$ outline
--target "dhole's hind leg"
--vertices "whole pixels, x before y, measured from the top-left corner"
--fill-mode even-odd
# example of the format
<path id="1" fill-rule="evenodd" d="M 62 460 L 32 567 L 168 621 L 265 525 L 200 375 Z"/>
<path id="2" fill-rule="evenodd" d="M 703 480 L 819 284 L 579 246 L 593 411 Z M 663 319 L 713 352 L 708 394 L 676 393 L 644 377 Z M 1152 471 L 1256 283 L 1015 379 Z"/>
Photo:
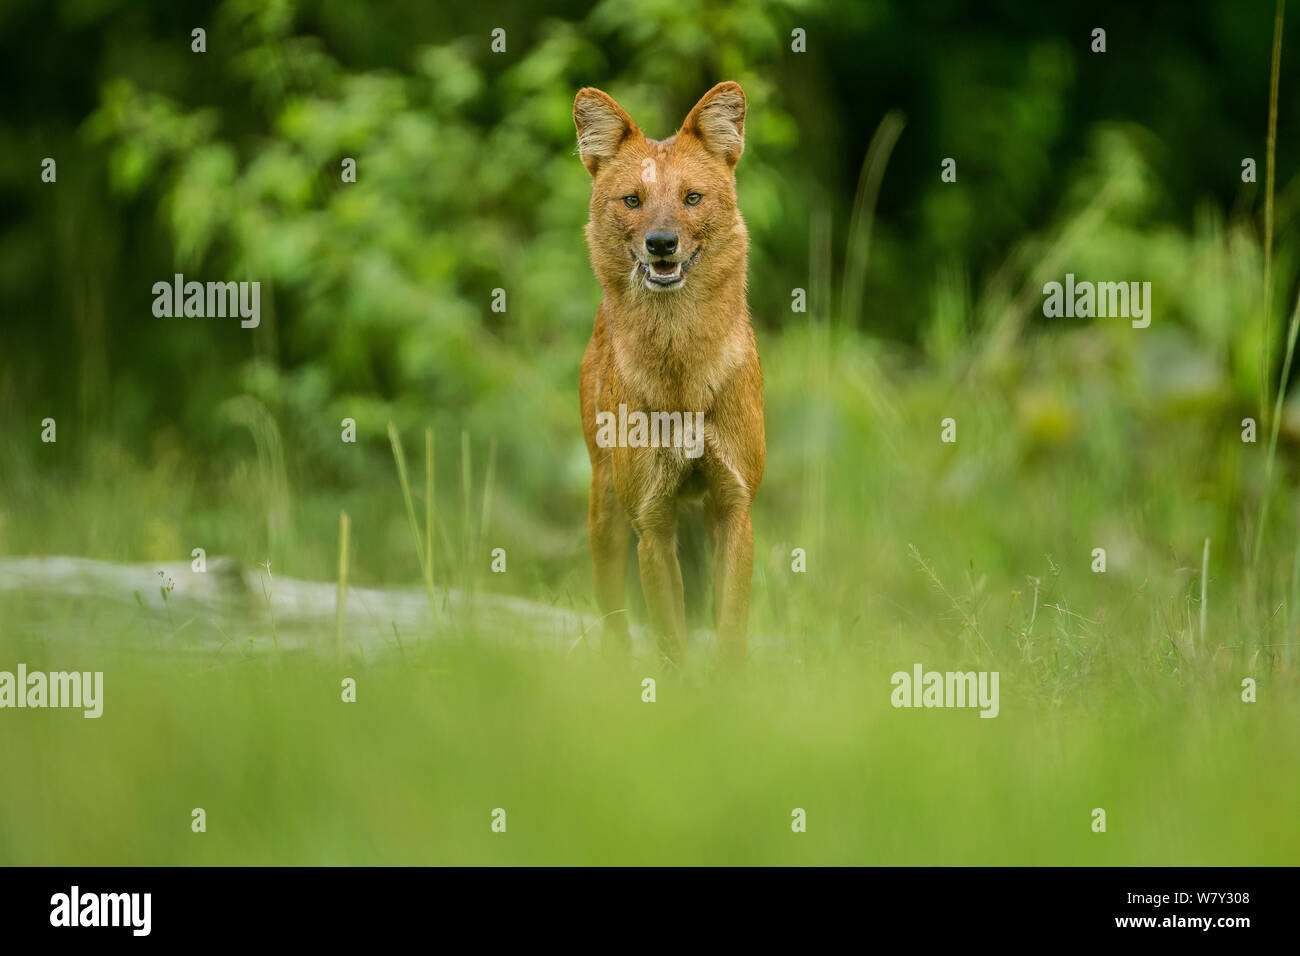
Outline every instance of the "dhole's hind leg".
<path id="1" fill-rule="evenodd" d="M 593 461 L 593 475 L 589 503 L 589 537 L 592 557 L 594 585 L 597 603 L 602 617 L 602 647 L 607 652 L 615 651 L 626 653 L 631 646 L 626 601 L 626 566 L 631 533 L 631 525 L 614 491 L 609 463 L 607 459 L 603 464 Z"/>

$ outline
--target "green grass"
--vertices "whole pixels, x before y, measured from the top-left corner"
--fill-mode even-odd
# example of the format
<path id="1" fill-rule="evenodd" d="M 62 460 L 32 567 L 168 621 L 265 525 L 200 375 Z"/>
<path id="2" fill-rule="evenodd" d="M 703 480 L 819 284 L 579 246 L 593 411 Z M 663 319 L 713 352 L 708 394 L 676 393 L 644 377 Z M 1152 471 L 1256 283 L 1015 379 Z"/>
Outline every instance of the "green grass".
<path id="1" fill-rule="evenodd" d="M 1251 515 L 1266 450 L 1242 443 L 1231 397 L 1163 389 L 1125 329 L 1101 326 L 1030 340 L 1018 367 L 971 379 L 963 362 L 915 376 L 880 347 L 843 331 L 810 328 L 763 340 L 771 456 L 758 507 L 751 668 L 739 684 L 714 673 L 709 649 L 697 645 L 683 675 L 664 674 L 651 658 L 604 662 L 591 635 L 574 634 L 572 651 L 542 649 L 452 615 L 439 642 L 403 635 L 403 652 L 363 662 L 346 641 L 337 665 L 332 618 L 318 658 L 272 653 L 266 626 L 217 655 L 170 656 L 143 649 L 175 625 L 72 600 L 51 604 L 0 591 L 0 667 L 104 670 L 105 716 L 93 721 L 63 710 L 0 713 L 0 860 L 15 863 L 712 863 L 1283 864 L 1300 854 L 1292 807 L 1300 781 L 1294 509 L 1276 507 L 1257 573 L 1251 574 Z M 164 465 L 104 459 L 120 471 L 109 484 L 63 478 L 60 497 L 20 479 L 5 510 L 7 552 L 82 551 L 108 527 L 152 527 L 168 547 L 125 554 L 142 561 L 186 558 L 200 490 L 156 476 Z M 275 574 L 332 579 L 340 564 L 339 501 L 351 514 L 348 579 L 417 585 L 424 578 L 415 472 L 399 484 L 391 456 L 373 483 L 346 497 L 290 482 L 293 525 L 280 527 Z M 512 549 L 509 574 L 486 573 L 488 541 L 480 541 L 479 601 L 500 590 L 592 612 L 579 489 L 559 510 L 574 539 L 569 558 L 536 569 Z M 889 675 L 917 663 L 934 670 L 998 670 L 1001 714 L 891 708 Z M 227 534 L 257 539 L 266 514 L 219 493 L 206 506 L 225 515 Z M 437 508 L 440 576 L 465 576 L 455 557 L 468 546 Z M 1142 347 L 1178 355 L 1177 336 L 1153 329 Z M 103 649 L 68 642 L 89 621 Z M 942 417 L 958 419 L 957 443 L 939 441 Z M 791 548 L 808 549 L 808 572 L 791 572 Z M 342 677 L 358 679 L 357 703 L 340 701 Z M 207 810 L 207 833 L 189 832 L 192 808 Z M 496 472 L 495 499 L 509 500 L 512 476 Z M 1258 703 L 1241 702 L 1241 680 L 1258 680 Z M 491 833 L 491 810 L 507 810 L 507 833 Z M 1107 573 L 1092 572 L 1092 548 L 1107 548 Z M 658 679 L 657 702 L 641 702 L 643 678 Z M 454 490 L 472 523 L 475 488 Z M 791 832 L 793 808 L 807 810 L 808 832 Z M 1091 832 L 1094 807 L 1106 809 L 1107 833 Z M 187 640 L 218 623 L 187 623 Z"/>
<path id="2" fill-rule="evenodd" d="M 106 716 L 94 721 L 66 712 L 10 712 L 3 725 L 6 760 L 0 859 L 18 864 L 545 864 L 549 863 L 758 864 L 1288 864 L 1300 853 L 1300 836 L 1291 822 L 1300 774 L 1300 710 L 1293 696 L 1265 684 L 1258 705 L 1242 705 L 1229 681 L 1209 682 L 1189 693 L 1113 694 L 1091 706 L 1041 704 L 1019 674 L 1004 674 L 1001 716 L 987 721 L 972 711 L 898 711 L 888 705 L 888 675 L 870 655 L 848 654 L 831 663 L 805 664 L 784 657 L 756 664 L 740 686 L 696 675 L 658 677 L 657 702 L 641 702 L 642 666 L 611 667 L 585 656 L 562 658 L 527 650 L 497 652 L 457 643 L 408 663 L 359 670 L 357 703 L 341 702 L 337 668 L 299 659 L 202 670 L 127 659 L 106 659 Z M 194 807 L 207 811 L 207 832 L 189 831 Z M 1107 810 L 1107 833 L 1089 828 L 1095 806 Z M 791 832 L 793 808 L 807 811 L 807 833 Z M 507 811 L 506 833 L 490 831 L 493 809 Z"/>

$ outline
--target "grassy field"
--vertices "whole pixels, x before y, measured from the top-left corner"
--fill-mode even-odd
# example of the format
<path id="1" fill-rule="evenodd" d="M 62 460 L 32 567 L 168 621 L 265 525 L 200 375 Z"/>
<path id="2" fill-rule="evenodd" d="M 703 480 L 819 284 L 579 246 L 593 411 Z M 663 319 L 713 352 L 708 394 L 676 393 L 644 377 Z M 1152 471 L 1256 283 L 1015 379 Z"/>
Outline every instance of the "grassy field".
<path id="1" fill-rule="evenodd" d="M 397 3 L 361 19 L 340 3 L 224 1 L 197 23 L 157 0 L 17 6 L 4 15 L 16 70 L 3 187 L 5 324 L 0 346 L 0 685 L 16 669 L 103 672 L 103 716 L 62 709 L 0 709 L 0 864 L 1291 864 L 1300 858 L 1300 391 L 1293 386 L 1300 206 L 1292 116 L 1300 77 L 1283 43 L 1283 5 L 1187 3 L 1083 12 L 1020 0 L 978 17 L 901 2 L 748 0 L 742 5 L 609 0 L 582 14 L 570 5 Z M 636 649 L 622 660 L 601 652 L 586 533 L 589 468 L 578 415 L 577 371 L 601 295 L 582 236 L 592 185 L 574 150 L 573 94 L 590 83 L 615 93 L 652 135 L 668 135 L 703 91 L 722 78 L 741 81 L 750 103 L 736 185 L 750 238 L 749 297 L 765 380 L 768 468 L 754 507 L 755 553 L 748 668 L 739 676 L 715 670 L 705 568 L 685 564 L 692 643 L 685 667 L 667 671 L 652 651 L 635 572 L 629 597 Z M 893 707 L 893 674 L 923 671 L 998 674 L 998 711 Z M 177 276 L 261 288 L 256 329 L 225 315 L 157 315 L 149 290 Z M 1125 318 L 1070 318 L 1044 307 L 1044 284 L 1067 278 L 1148 286 L 1145 328 Z"/>
<path id="2" fill-rule="evenodd" d="M 1300 856 L 1293 809 L 1300 782 L 1295 497 L 1283 468 L 1258 562 L 1251 555 L 1265 447 L 1241 442 L 1240 414 L 1216 387 L 1164 388 L 1142 361 L 1154 350 L 1178 357 L 1182 343 L 1167 332 L 1100 325 L 1039 337 L 1010 363 L 992 367 L 971 351 L 922 377 L 885 349 L 819 325 L 762 340 L 768 391 L 769 471 L 756 514 L 757 549 L 750 668 L 739 681 L 714 672 L 708 642 L 698 642 L 683 673 L 664 672 L 642 642 L 633 660 L 606 660 L 586 627 L 559 649 L 449 613 L 436 635 L 410 633 L 394 653 L 361 657 L 354 637 L 383 618 L 346 621 L 344 660 L 335 663 L 333 626 L 319 634 L 321 652 L 274 653 L 275 590 L 252 620 L 184 620 L 87 598 L 39 599 L 24 590 L 0 592 L 0 669 L 103 670 L 104 716 L 94 721 L 75 711 L 8 710 L 0 721 L 0 861 L 31 864 L 730 863 L 997 864 L 1286 864 Z M 102 435 L 91 452 L 59 438 L 71 461 L 53 487 L 15 468 L 5 486 L 3 551 L 177 562 L 198 542 L 251 564 L 270 556 L 275 573 L 329 581 L 338 575 L 338 507 L 352 513 L 349 580 L 419 586 L 421 574 L 412 531 L 426 521 L 420 434 L 406 434 L 413 523 L 389 455 L 347 492 L 314 491 L 290 440 L 221 474 L 190 460 L 114 453 Z M 482 603 L 506 592 L 592 615 L 580 481 L 557 509 L 572 535 L 543 547 L 505 469 L 487 481 L 481 452 L 465 487 L 438 485 L 436 582 L 474 589 Z M 924 669 L 1000 672 L 1000 714 L 891 707 L 891 673 Z M 207 652 L 169 653 L 154 639 L 180 628 L 186 639 L 213 638 Z M 287 522 L 249 489 L 273 487 L 282 473 Z M 492 546 L 508 548 L 508 572 L 487 571 Z M 342 678 L 357 679 L 357 702 L 342 702 Z M 193 808 L 207 811 L 206 833 L 190 832 Z M 1257 702 L 1242 702 L 1242 679 L 1258 681 Z M 957 442 L 939 440 L 945 417 L 956 419 Z M 792 572 L 792 549 L 806 549 L 807 571 Z M 1092 832 L 1094 807 L 1106 810 L 1106 833 Z M 807 811 L 807 832 L 792 832 L 794 809 Z M 1106 548 L 1106 573 L 1094 572 L 1093 548 Z M 656 701 L 642 701 L 644 678 L 656 678 Z M 506 833 L 491 830 L 495 808 L 506 811 Z M 467 547 L 482 571 L 464 574 Z"/>
<path id="3" fill-rule="evenodd" d="M 727 686 L 696 676 L 660 679 L 655 704 L 641 702 L 642 668 L 607 667 L 586 658 L 561 659 L 527 650 L 506 654 L 456 642 L 407 665 L 358 669 L 358 701 L 341 703 L 337 670 L 303 660 L 195 671 L 139 660 L 106 659 L 106 717 L 26 711 L 6 720 L 3 855 L 12 864 L 625 864 L 1293 864 L 1300 845 L 1292 820 L 1300 754 L 1294 696 L 1270 693 L 1247 709 L 1227 681 L 1210 681 L 1181 694 L 1163 686 L 1159 703 L 1117 690 L 1090 701 L 1045 706 L 1019 676 L 1004 680 L 1002 715 L 983 721 L 972 711 L 896 711 L 888 705 L 888 674 L 862 654 L 847 654 L 832 664 L 781 659 L 755 666 L 742 686 Z M 207 833 L 189 832 L 193 807 L 207 812 Z M 1107 810 L 1107 833 L 1089 830 L 1094 806 Z M 795 807 L 807 811 L 807 833 L 790 831 Z M 506 833 L 490 831 L 495 808 L 506 810 Z"/>

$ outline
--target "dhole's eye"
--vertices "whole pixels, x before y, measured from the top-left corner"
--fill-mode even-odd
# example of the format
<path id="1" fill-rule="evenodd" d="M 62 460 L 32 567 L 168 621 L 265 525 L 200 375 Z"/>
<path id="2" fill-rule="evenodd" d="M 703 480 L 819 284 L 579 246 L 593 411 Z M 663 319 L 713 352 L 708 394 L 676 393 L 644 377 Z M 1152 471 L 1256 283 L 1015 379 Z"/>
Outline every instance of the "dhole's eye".
<path id="1" fill-rule="evenodd" d="M 635 208 L 639 207 L 640 203 L 639 197 L 633 194 L 623 197 L 623 201 L 628 208 Z"/>
<path id="2" fill-rule="evenodd" d="M 685 202 L 687 205 L 694 206 L 699 204 L 702 199 L 702 195 L 694 192 L 689 194 L 685 198 Z"/>

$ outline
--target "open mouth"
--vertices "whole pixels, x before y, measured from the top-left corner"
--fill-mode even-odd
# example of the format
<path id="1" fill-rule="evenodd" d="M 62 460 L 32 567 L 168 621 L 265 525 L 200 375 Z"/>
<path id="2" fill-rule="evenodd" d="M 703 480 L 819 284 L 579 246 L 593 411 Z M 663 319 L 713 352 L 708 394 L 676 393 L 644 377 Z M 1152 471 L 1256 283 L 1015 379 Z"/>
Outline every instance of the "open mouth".
<path id="1" fill-rule="evenodd" d="M 641 273 L 647 285 L 656 289 L 665 289 L 680 285 L 684 280 L 686 274 L 698 255 L 699 247 L 688 259 L 681 261 L 672 261 L 664 259 L 657 259 L 647 263 L 634 256 Z"/>
<path id="2" fill-rule="evenodd" d="M 655 260 L 646 267 L 643 263 L 643 268 L 647 281 L 664 286 L 673 285 L 682 281 L 683 277 L 682 262 L 675 263 L 664 260 Z"/>

